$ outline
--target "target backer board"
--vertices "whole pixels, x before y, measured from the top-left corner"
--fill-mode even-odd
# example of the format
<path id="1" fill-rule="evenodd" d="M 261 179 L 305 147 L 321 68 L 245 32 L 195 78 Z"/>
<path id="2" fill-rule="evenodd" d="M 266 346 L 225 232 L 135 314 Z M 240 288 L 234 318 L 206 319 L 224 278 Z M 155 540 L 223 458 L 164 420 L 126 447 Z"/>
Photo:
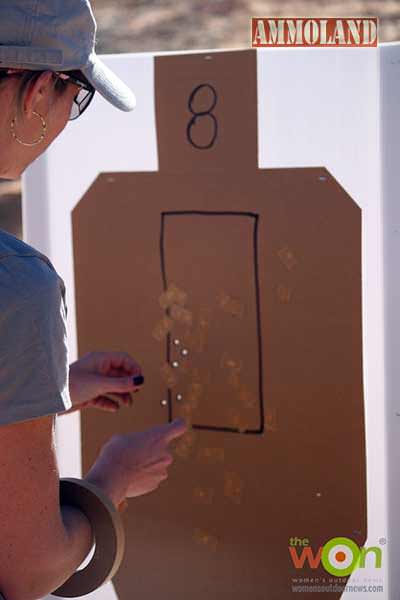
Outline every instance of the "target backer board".
<path id="1" fill-rule="evenodd" d="M 211 51 L 104 56 L 104 60 L 134 89 L 139 101 L 134 113 L 121 113 L 96 95 L 92 108 L 66 130 L 23 176 L 24 238 L 48 255 L 66 283 L 71 361 L 89 350 L 119 349 L 131 352 L 144 366 L 147 384 L 134 408 L 117 415 L 95 413 L 60 417 L 56 428 L 61 475 L 84 474 L 102 443 L 116 431 L 136 431 L 184 414 L 193 420 L 193 445 L 180 446 L 168 483 L 155 493 L 131 502 L 126 517 L 128 552 L 115 581 L 91 595 L 96 598 L 129 598 L 133 592 L 150 597 L 180 598 L 197 592 L 217 599 L 224 593 L 260 598 L 291 598 L 293 586 L 313 577 L 333 579 L 323 567 L 298 569 L 292 559 L 302 553 L 294 538 L 308 539 L 313 552 L 334 537 L 351 538 L 359 546 L 378 548 L 383 560 L 378 569 L 373 554 L 341 584 L 383 586 L 374 596 L 393 599 L 398 591 L 395 573 L 398 544 L 395 507 L 398 500 L 396 394 L 396 286 L 394 272 L 397 239 L 395 230 L 396 146 L 399 46 L 393 43 L 374 49 L 296 49 Z M 348 547 L 334 549 L 333 559 L 348 560 Z M 365 591 L 336 593 L 341 598 L 365 597 Z"/>

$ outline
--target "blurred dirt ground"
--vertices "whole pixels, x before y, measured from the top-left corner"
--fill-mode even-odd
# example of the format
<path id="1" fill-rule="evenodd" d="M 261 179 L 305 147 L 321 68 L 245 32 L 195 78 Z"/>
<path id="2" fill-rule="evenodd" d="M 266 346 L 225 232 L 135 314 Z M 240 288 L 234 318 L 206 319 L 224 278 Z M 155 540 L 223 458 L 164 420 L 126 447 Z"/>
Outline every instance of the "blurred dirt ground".
<path id="1" fill-rule="evenodd" d="M 302 16 L 306 17 L 331 16 L 345 17 L 358 16 L 379 16 L 379 42 L 400 40 L 400 0 L 344 0 L 338 1 L 314 0 L 119 0 L 91 0 L 98 25 L 96 51 L 100 54 L 135 52 L 146 52 L 222 48 L 251 48 L 250 31 L 250 16 Z M 21 212 L 20 181 L 8 182 L 0 179 L 0 228 L 22 237 Z"/>
<path id="2" fill-rule="evenodd" d="M 99 29 L 97 49 L 99 53 L 222 48 L 250 47 L 250 16 L 343 16 L 379 16 L 379 41 L 391 41 L 400 39 L 400 2 L 395 0 L 343 0 L 339 1 L 291 0 L 162 0 L 155 1 L 120 0 L 116 9 L 116 3 L 105 0 L 92 0 Z"/>

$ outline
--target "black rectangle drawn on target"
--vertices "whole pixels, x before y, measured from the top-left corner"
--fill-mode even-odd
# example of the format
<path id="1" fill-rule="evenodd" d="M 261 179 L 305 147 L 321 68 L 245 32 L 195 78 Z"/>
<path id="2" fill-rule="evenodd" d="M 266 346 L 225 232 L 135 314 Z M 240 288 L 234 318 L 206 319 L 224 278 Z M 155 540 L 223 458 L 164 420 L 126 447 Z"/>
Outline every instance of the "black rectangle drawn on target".
<path id="1" fill-rule="evenodd" d="M 201 354 L 187 349 L 193 367 L 202 369 L 209 377 L 209 386 L 193 419 L 192 428 L 236 433 L 259 434 L 264 433 L 263 370 L 260 296 L 258 265 L 258 227 L 259 215 L 251 212 L 228 212 L 187 210 L 163 212 L 161 218 L 160 250 L 162 278 L 165 292 L 172 283 L 187 294 L 189 308 L 197 315 L 205 306 L 211 314 L 207 346 Z M 241 371 L 237 378 L 241 381 L 239 389 L 250 389 L 254 402 L 250 409 L 241 406 L 238 389 L 232 389 L 227 372 L 223 369 L 224 357 L 234 357 L 236 366 Z M 177 373 L 179 378 L 180 367 L 185 365 L 175 344 L 179 339 L 182 326 L 175 324 L 175 329 L 168 334 L 166 344 L 166 361 L 169 365 L 178 364 Z M 179 415 L 178 395 L 185 399 L 183 382 L 181 387 L 167 389 L 169 422 Z M 221 296 L 239 298 L 243 308 L 243 316 L 233 316 L 221 310 L 217 298 Z M 241 260 L 232 265 L 229 249 L 239 243 L 241 248 Z M 239 428 L 232 415 L 247 425 Z M 170 311 L 166 308 L 166 315 L 170 317 Z"/>

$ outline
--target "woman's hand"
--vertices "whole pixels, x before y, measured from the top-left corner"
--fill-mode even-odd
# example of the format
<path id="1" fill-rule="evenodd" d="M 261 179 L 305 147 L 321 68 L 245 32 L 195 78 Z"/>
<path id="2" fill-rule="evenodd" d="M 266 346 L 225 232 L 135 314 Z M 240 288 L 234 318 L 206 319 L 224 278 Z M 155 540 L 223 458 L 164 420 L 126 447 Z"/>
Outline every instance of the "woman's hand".
<path id="1" fill-rule="evenodd" d="M 157 426 L 143 432 L 114 435 L 102 448 L 98 458 L 85 477 L 86 480 L 102 488 L 117 507 L 127 498 L 146 494 L 154 490 L 168 477 L 167 470 L 173 460 L 168 448 L 168 444 L 185 433 L 189 428 L 183 419 L 176 419 L 171 423 Z"/>
<path id="2" fill-rule="evenodd" d="M 90 352 L 69 366 L 69 390 L 73 408 L 61 414 L 67 414 L 79 409 L 91 406 L 103 410 L 114 412 L 120 408 L 120 404 L 125 405 L 132 405 L 131 393 L 139 390 L 140 386 L 133 384 L 133 377 L 142 375 L 141 366 L 126 352 Z M 113 394 L 115 400 L 106 397 L 106 394 Z"/>

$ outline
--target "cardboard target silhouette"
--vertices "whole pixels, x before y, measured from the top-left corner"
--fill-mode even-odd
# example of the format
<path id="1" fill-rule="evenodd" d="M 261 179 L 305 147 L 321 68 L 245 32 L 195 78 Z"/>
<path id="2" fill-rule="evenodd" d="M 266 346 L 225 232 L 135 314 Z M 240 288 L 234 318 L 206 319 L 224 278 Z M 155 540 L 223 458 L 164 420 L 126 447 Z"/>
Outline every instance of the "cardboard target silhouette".
<path id="1" fill-rule="evenodd" d="M 293 564 L 288 548 L 290 537 L 308 538 L 314 550 L 336 536 L 349 537 L 361 547 L 367 538 L 361 304 L 361 210 L 325 168 L 257 169 L 257 87 L 255 50 L 243 50 L 155 57 L 156 112 L 159 156 L 159 172 L 101 173 L 72 212 L 79 355 L 98 349 L 128 351 L 140 361 L 146 378 L 145 389 L 135 396 L 134 407 L 112 415 L 87 410 L 82 416 L 82 445 L 84 473 L 89 469 L 103 443 L 114 433 L 139 431 L 183 414 L 194 427 L 175 448 L 176 458 L 168 479 L 157 491 L 131 501 L 125 516 L 127 541 L 126 556 L 114 582 L 119 598 L 127 600 L 134 596 L 200 600 L 204 597 L 259 600 L 291 598 L 291 579 L 301 576 L 328 577 L 321 564 L 299 570 Z"/>

